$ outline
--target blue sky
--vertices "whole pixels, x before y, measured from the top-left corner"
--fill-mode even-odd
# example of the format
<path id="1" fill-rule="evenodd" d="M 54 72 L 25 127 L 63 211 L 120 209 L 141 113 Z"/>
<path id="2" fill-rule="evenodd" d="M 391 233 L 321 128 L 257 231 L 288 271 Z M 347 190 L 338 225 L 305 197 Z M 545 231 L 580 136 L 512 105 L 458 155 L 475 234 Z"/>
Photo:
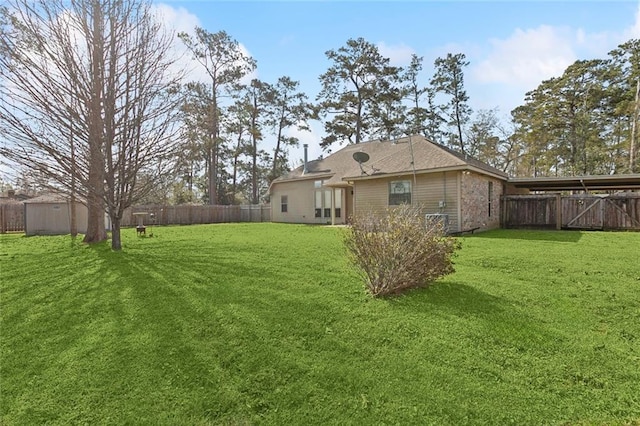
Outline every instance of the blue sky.
<path id="1" fill-rule="evenodd" d="M 237 40 L 258 63 L 256 77 L 268 82 L 275 82 L 278 77 L 286 75 L 301 82 L 301 88 L 313 101 L 320 87 L 318 78 L 330 65 L 325 55 L 326 50 L 342 47 L 349 38 L 362 37 L 378 46 L 382 53 L 391 59 L 394 65 L 407 65 L 412 52 L 424 57 L 423 81 L 425 86 L 432 74 L 434 60 L 449 53 L 464 53 L 471 64 L 465 69 L 465 84 L 473 110 L 497 108 L 500 116 L 507 116 L 511 110 L 522 103 L 526 92 L 534 88 L 544 79 L 561 75 L 564 69 L 575 60 L 601 58 L 624 41 L 640 37 L 639 1 L 317 1 L 262 1 L 164 0 L 154 2 L 162 10 L 165 21 L 177 31 L 191 31 L 196 24 L 211 32 L 224 30 Z M 321 154 L 318 144 L 323 131 L 321 123 L 312 123 L 313 132 L 298 134 L 303 141 L 310 144 L 310 158 Z M 292 160 L 303 158 L 300 149 L 291 152 Z"/>

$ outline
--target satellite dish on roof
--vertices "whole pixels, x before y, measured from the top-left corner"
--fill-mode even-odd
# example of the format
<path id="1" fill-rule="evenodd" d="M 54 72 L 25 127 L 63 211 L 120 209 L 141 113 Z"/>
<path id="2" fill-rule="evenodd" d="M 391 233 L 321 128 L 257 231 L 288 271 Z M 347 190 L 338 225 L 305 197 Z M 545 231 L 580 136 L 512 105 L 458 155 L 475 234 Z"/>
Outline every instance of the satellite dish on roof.
<path id="1" fill-rule="evenodd" d="M 353 153 L 353 159 L 359 163 L 362 164 L 367 162 L 368 160 L 369 162 L 370 157 L 367 153 L 363 152 L 359 151 L 361 152 L 357 152 Z"/>
<path id="2" fill-rule="evenodd" d="M 354 160 L 358 162 L 361 170 L 361 174 L 367 175 L 367 174 L 364 170 L 362 165 L 368 161 L 369 161 L 370 157 L 367 153 L 359 151 L 360 152 L 354 152 L 352 156 Z"/>

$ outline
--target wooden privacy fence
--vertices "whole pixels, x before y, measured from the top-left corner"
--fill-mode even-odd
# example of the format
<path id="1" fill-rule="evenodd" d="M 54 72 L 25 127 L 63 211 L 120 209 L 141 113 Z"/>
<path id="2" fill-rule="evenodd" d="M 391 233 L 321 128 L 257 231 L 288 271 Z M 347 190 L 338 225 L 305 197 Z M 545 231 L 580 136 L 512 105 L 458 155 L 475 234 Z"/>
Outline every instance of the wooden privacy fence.
<path id="1" fill-rule="evenodd" d="M 155 224 L 162 225 L 178 225 L 201 224 L 236 222 L 270 222 L 270 205 L 230 205 L 232 206 L 188 205 L 167 206 L 159 205 L 138 205 L 125 210 L 121 225 L 123 227 L 136 226 L 138 220 L 132 213 L 154 213 Z M 153 223 L 150 216 L 144 216 L 143 220 L 146 225 Z"/>
<path id="2" fill-rule="evenodd" d="M 640 230 L 640 193 L 621 193 L 608 195 L 566 195 L 554 194 L 532 195 L 511 195 L 502 197 L 501 216 L 502 228 L 528 228 L 577 229 L 610 230 Z"/>
<path id="3" fill-rule="evenodd" d="M 20 203 L 12 203 L 10 204 L 0 204 L 0 233 L 15 232 L 20 232 L 25 230 L 24 211 L 24 204 Z"/>
<path id="4" fill-rule="evenodd" d="M 153 224 L 164 225 L 181 225 L 238 222 L 270 222 L 270 205 L 244 205 L 222 206 L 184 205 L 173 206 L 151 205 L 139 205 L 125 210 L 121 226 L 123 227 L 136 226 L 138 219 L 132 214 L 138 212 L 153 213 L 156 221 L 152 222 L 149 215 L 142 217 L 145 225 Z M 14 204 L 0 204 L 0 233 L 25 231 L 24 206 L 23 202 Z"/>

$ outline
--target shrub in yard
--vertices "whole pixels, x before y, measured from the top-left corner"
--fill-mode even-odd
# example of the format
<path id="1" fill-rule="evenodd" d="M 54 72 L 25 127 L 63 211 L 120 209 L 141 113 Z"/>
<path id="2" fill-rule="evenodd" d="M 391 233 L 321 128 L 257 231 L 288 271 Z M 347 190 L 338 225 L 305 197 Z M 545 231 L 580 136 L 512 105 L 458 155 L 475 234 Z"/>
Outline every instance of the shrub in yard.
<path id="1" fill-rule="evenodd" d="M 407 289 L 429 285 L 435 280 L 453 272 L 452 256 L 460 246 L 458 240 L 445 236 L 442 224 L 426 221 L 421 209 L 407 205 L 402 205 L 396 208 L 390 209 L 384 214 L 372 214 L 357 215 L 351 218 L 351 225 L 346 232 L 344 240 L 352 261 L 363 275 L 368 290 L 374 297 L 398 293 Z"/>

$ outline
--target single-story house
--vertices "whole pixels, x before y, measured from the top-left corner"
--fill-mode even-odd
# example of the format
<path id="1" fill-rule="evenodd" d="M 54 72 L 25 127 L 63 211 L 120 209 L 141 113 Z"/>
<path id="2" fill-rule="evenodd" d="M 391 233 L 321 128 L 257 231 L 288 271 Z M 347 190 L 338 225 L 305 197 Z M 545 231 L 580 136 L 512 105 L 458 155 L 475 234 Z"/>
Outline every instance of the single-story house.
<path id="1" fill-rule="evenodd" d="M 24 201 L 25 235 L 62 235 L 71 233 L 71 214 L 72 204 L 66 196 L 55 194 L 46 194 Z M 76 228 L 78 233 L 85 233 L 87 228 L 88 211 L 86 206 L 80 202 L 75 201 L 76 217 Z"/>
<path id="2" fill-rule="evenodd" d="M 273 181 L 270 188 L 272 222 L 335 224 L 345 224 L 351 215 L 366 212 L 380 212 L 403 203 L 421 206 L 425 214 L 431 214 L 447 220 L 449 232 L 461 232 L 471 229 L 491 229 L 500 227 L 500 196 L 504 193 L 508 177 L 506 173 L 441 145 L 432 142 L 421 136 L 411 136 L 393 140 L 376 140 L 359 144 L 349 145 L 326 157 L 310 161 L 306 160 L 306 146 L 304 164 L 286 175 Z"/>

